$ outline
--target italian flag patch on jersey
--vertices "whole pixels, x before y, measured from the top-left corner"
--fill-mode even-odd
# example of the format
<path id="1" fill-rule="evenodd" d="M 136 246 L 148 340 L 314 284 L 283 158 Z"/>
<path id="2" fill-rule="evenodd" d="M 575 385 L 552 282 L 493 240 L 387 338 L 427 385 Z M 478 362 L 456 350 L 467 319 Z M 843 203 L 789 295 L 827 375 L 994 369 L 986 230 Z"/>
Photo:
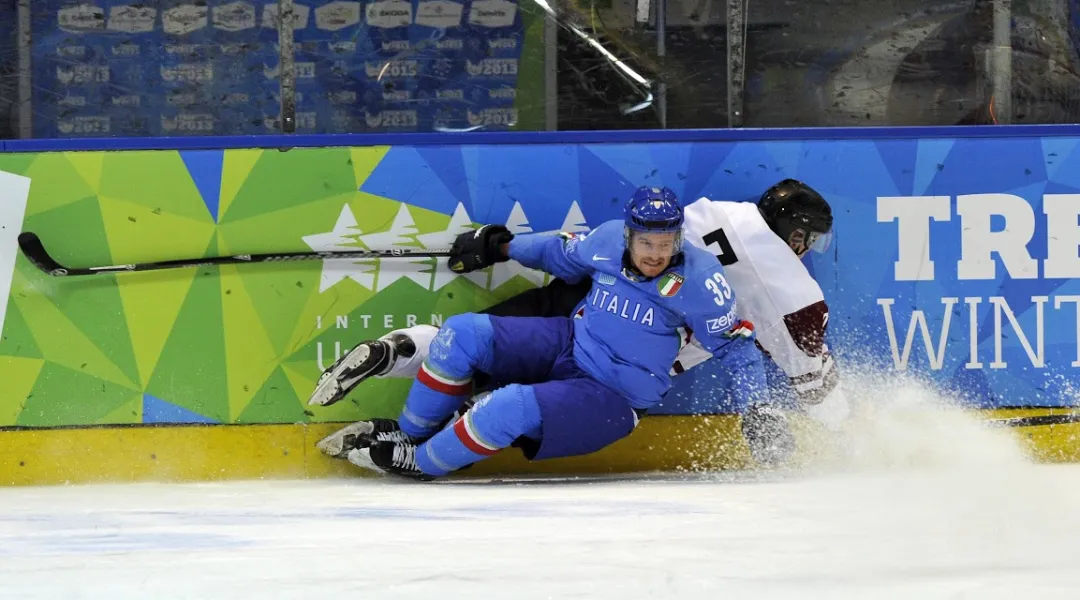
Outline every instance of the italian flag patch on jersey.
<path id="1" fill-rule="evenodd" d="M 674 273 L 670 273 L 663 276 L 657 283 L 658 290 L 660 295 L 666 297 L 674 296 L 679 290 L 685 280 L 683 276 Z"/>

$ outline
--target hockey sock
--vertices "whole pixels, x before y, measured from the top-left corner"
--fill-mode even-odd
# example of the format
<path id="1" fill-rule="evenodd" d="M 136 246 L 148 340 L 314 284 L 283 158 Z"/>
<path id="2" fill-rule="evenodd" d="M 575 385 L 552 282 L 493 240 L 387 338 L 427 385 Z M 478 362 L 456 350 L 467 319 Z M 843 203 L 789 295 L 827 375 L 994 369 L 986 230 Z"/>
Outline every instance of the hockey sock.
<path id="1" fill-rule="evenodd" d="M 531 387 L 519 385 L 511 385 L 499 389 L 479 401 L 450 427 L 444 429 L 419 447 L 416 454 L 417 464 L 424 473 L 435 476 L 442 476 L 484 459 L 511 445 L 514 440 L 523 435 L 539 441 L 541 437 L 541 415 L 538 403 Z"/>
<path id="2" fill-rule="evenodd" d="M 470 395 L 472 388 L 471 377 L 455 377 L 440 371 L 424 361 L 407 397 L 406 403 L 398 420 L 402 430 L 414 438 L 426 439 L 459 408 Z"/>
<path id="3" fill-rule="evenodd" d="M 427 439 L 471 396 L 473 370 L 490 364 L 494 333 L 489 320 L 485 315 L 465 314 L 449 318 L 431 343 L 428 357 L 423 363 L 411 388 L 399 419 L 399 425 L 404 432 L 416 438 Z"/>

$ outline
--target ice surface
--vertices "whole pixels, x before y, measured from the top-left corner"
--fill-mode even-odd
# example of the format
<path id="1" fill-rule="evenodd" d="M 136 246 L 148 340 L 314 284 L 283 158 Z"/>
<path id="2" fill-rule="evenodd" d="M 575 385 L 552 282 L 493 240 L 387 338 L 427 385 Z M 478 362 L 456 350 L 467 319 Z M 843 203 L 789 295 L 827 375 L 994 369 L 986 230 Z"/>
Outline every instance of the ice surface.
<path id="1" fill-rule="evenodd" d="M 950 410 L 926 406 L 917 390 L 900 391 L 892 404 L 856 418 L 854 434 L 843 436 L 843 456 L 800 471 L 759 475 L 743 473 L 498 482 L 416 483 L 364 478 L 328 481 L 114 485 L 0 489 L 0 598 L 25 600 L 286 599 L 589 599 L 686 598 L 719 599 L 794 598 L 860 599 L 1079 598 L 1080 465 L 1030 465 L 1008 432 L 989 431 Z"/>
<path id="2" fill-rule="evenodd" d="M 0 490 L 0 597 L 16 599 L 341 598 L 749 598 L 1075 598 L 1080 585 L 1075 549 L 1080 533 L 1071 502 L 1080 492 L 1080 466 L 1046 466 L 996 477 L 967 477 L 953 470 L 885 475 L 839 475 L 753 481 L 733 475 L 540 483 L 411 484 L 366 480 L 353 481 L 130 485 Z"/>

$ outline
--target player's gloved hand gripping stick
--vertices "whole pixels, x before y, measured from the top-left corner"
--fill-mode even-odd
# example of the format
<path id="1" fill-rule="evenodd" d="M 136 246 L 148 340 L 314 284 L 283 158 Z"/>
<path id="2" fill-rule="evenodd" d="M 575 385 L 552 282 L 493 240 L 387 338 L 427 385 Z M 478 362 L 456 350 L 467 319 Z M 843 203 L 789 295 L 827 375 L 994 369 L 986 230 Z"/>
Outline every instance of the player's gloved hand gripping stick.
<path id="1" fill-rule="evenodd" d="M 467 273 L 488 267 L 496 263 L 508 261 L 508 257 L 501 246 L 510 242 L 513 238 L 513 234 L 505 227 L 501 225 L 486 225 L 474 231 L 459 234 L 450 248 L 448 264 L 451 270 L 458 273 Z"/>

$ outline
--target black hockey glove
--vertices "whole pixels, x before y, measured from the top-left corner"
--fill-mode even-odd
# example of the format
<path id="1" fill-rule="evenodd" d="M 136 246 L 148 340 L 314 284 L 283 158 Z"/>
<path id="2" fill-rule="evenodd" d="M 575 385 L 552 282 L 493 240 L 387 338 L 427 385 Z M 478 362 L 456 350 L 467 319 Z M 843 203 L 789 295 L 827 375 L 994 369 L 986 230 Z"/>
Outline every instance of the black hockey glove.
<path id="1" fill-rule="evenodd" d="M 504 262 L 510 259 L 499 249 L 501 244 L 510 242 L 513 236 L 506 227 L 499 225 L 486 225 L 476 230 L 459 234 L 451 247 L 448 262 L 449 268 L 456 273 L 466 273 L 482 269 L 499 262 Z"/>

